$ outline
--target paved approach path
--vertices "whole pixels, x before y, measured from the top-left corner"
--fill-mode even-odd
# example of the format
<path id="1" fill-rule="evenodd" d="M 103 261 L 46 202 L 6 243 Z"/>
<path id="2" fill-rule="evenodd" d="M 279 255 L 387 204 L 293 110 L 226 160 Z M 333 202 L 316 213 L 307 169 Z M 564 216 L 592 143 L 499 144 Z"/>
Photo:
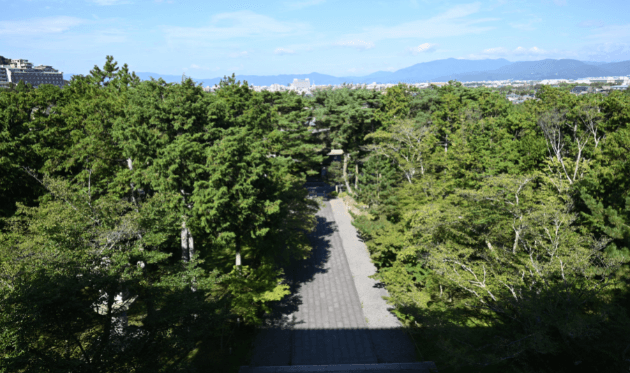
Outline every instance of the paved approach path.
<path id="1" fill-rule="evenodd" d="M 349 364 L 404 363 L 416 362 L 415 347 L 407 335 L 401 330 L 397 318 L 387 310 L 389 306 L 381 297 L 388 292 L 374 280 L 368 278 L 375 270 L 364 244 L 360 241 L 341 200 L 332 198 L 317 214 L 317 230 L 310 236 L 313 247 L 312 256 L 305 261 L 292 264 L 285 269 L 286 282 L 290 285 L 291 295 L 273 305 L 273 313 L 267 317 L 256 340 L 250 367 L 308 365 Z M 329 187 L 319 186 L 313 191 L 321 195 L 330 191 Z"/>

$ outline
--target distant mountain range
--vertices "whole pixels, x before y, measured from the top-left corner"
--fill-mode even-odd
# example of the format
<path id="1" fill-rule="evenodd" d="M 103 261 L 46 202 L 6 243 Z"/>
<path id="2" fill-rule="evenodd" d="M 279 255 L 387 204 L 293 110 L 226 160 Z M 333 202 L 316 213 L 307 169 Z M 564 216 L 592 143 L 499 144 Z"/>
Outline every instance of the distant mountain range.
<path id="1" fill-rule="evenodd" d="M 457 80 L 463 82 L 489 80 L 509 80 L 576 79 L 590 77 L 630 75 L 630 61 L 610 63 L 591 61 L 581 61 L 569 59 L 514 62 L 502 59 L 468 60 L 451 58 L 421 63 L 392 72 L 380 71 L 361 77 L 337 77 L 313 72 L 309 74 L 289 74 L 270 76 L 244 75 L 236 75 L 236 80 L 247 81 L 249 85 L 268 86 L 275 83 L 285 85 L 292 83 L 294 79 L 309 79 L 311 84 L 324 85 L 330 84 L 335 85 L 346 83 L 418 83 L 430 81 L 438 82 L 442 81 Z M 146 72 L 135 73 L 143 80 L 157 79 L 161 78 L 168 82 L 176 83 L 181 82 L 182 76 L 176 75 L 164 75 Z M 213 86 L 219 83 L 222 77 L 207 79 L 192 79 L 204 86 Z"/>
<path id="2" fill-rule="evenodd" d="M 626 75 L 630 74 L 630 61 L 626 61 L 615 63 L 607 63 L 595 65 L 585 63 L 577 60 L 565 59 L 558 60 L 546 59 L 538 61 L 515 62 L 490 71 L 479 71 L 463 73 L 459 74 L 445 75 L 435 78 L 436 80 L 447 81 L 451 79 L 457 80 L 463 82 L 472 81 L 495 80 L 505 80 L 509 79 L 520 80 L 566 79 L 577 79 L 590 77 L 615 76 Z"/>

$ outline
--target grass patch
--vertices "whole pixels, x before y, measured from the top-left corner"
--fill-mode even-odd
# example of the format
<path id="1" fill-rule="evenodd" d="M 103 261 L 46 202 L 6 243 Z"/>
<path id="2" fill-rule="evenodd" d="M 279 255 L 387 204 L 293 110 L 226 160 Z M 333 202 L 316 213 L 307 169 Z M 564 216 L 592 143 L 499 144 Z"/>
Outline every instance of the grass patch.
<path id="1" fill-rule="evenodd" d="M 369 218 L 371 217 L 367 210 L 369 206 L 362 204 L 358 203 L 353 196 L 346 192 L 339 193 L 339 195 L 351 216 L 365 216 Z"/>

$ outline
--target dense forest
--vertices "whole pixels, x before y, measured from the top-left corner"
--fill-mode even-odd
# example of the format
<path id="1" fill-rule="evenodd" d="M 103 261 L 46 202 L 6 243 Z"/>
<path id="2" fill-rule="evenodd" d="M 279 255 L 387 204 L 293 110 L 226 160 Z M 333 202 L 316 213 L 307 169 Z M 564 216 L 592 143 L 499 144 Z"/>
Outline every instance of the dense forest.
<path id="1" fill-rule="evenodd" d="M 109 57 L 102 68 L 95 66 L 88 76 L 74 76 L 66 87 L 23 85 L 0 92 L 0 372 L 159 372 L 228 371 L 243 362 L 226 357 L 239 342 L 239 330 L 258 325 L 274 303 L 290 293 L 283 279 L 282 265 L 308 257 L 318 202 L 309 198 L 303 183 L 318 176 L 330 150 L 343 149 L 342 159 L 327 166 L 326 181 L 344 186 L 344 197 L 353 198 L 360 210 L 353 218 L 379 272 L 374 276 L 385 284 L 396 313 L 415 340 L 422 360 L 434 360 L 441 371 L 489 371 L 538 372 L 625 370 L 630 364 L 630 194 L 630 92 L 574 96 L 562 89 L 542 86 L 535 99 L 514 106 L 501 93 L 485 88 L 466 88 L 454 81 L 440 88 L 419 89 L 401 84 L 382 93 L 363 89 L 319 90 L 311 98 L 292 92 L 256 92 L 233 77 L 224 77 L 215 93 L 207 93 L 189 78 L 176 85 L 159 80 L 144 81 Z"/>

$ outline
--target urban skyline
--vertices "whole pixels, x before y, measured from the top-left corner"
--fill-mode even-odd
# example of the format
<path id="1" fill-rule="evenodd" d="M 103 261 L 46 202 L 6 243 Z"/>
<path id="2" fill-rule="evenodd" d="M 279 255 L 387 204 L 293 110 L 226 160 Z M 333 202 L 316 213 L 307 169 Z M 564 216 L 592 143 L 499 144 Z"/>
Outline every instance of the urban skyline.
<path id="1" fill-rule="evenodd" d="M 463 85 L 467 87 L 488 87 L 497 88 L 509 86 L 514 87 L 532 87 L 536 85 L 556 85 L 562 83 L 586 85 L 583 87 L 576 87 L 577 91 L 572 89 L 572 93 L 587 93 L 587 89 L 590 84 L 607 84 L 611 90 L 626 90 L 630 81 L 630 74 L 622 75 L 615 76 L 581 77 L 577 79 L 571 79 L 560 77 L 556 79 L 522 79 L 518 78 L 502 79 L 485 79 L 464 81 Z M 48 65 L 40 65 L 33 68 L 33 63 L 25 59 L 10 59 L 0 56 L 0 88 L 7 88 L 21 80 L 36 88 L 42 84 L 53 84 L 63 88 L 66 82 L 63 78 L 63 73 Z M 401 83 L 405 83 L 417 88 L 427 88 L 432 85 L 443 86 L 448 82 L 429 81 L 425 82 L 407 82 L 403 81 L 382 83 L 375 81 L 371 83 L 359 82 L 345 82 L 341 84 L 325 84 L 316 85 L 314 80 L 294 78 L 292 82 L 285 85 L 277 83 L 267 84 L 247 84 L 257 92 L 268 90 L 273 92 L 284 91 L 293 91 L 310 95 L 317 90 L 329 88 L 337 89 L 346 87 L 352 89 L 362 88 L 384 92 L 389 88 Z M 621 68 L 625 73 L 630 71 L 629 61 L 625 61 L 620 64 L 613 64 L 617 69 Z M 204 91 L 213 92 L 218 88 L 217 84 L 212 84 L 204 87 Z M 160 79 L 165 77 L 159 76 L 152 76 L 151 78 Z M 139 73 L 145 80 L 147 73 Z M 423 64 L 419 64 L 406 69 L 411 69 Z M 435 63 L 442 63 L 445 61 L 431 61 Z M 588 89 L 588 94 L 595 91 Z M 610 66 L 610 63 L 599 66 Z M 363 78 L 374 78 L 369 75 Z M 72 79 L 71 74 L 67 79 Z"/>

